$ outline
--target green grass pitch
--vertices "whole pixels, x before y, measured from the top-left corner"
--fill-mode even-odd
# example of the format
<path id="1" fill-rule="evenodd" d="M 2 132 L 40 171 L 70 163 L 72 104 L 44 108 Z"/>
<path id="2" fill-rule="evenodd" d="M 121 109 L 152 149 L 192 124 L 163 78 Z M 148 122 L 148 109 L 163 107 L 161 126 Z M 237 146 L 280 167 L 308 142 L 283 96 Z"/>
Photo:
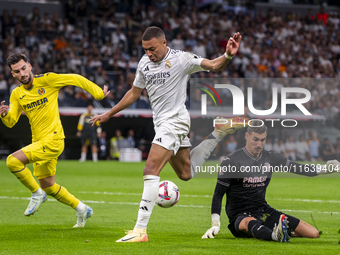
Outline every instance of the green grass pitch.
<path id="1" fill-rule="evenodd" d="M 168 164 L 160 174 L 162 180 L 169 179 L 178 185 L 181 194 L 178 204 L 171 208 L 166 209 L 155 206 L 148 228 L 149 243 L 115 243 L 115 241 L 125 235 L 125 230 L 132 229 L 135 223 L 143 186 L 142 175 L 143 163 L 122 163 L 115 161 L 94 163 L 90 161 L 83 163 L 75 161 L 58 161 L 56 181 L 65 187 L 73 194 L 94 209 L 94 215 L 87 221 L 85 229 L 72 229 L 76 221 L 75 211 L 51 198 L 43 204 L 35 215 L 26 218 L 23 214 L 29 202 L 30 193 L 8 170 L 4 160 L 0 160 L 0 254 L 262 254 L 340 254 L 340 189 L 340 178 L 273 178 L 267 190 L 267 201 L 273 207 L 295 216 L 313 225 L 312 215 L 318 229 L 323 232 L 320 239 L 292 238 L 290 243 L 281 243 L 262 241 L 254 239 L 235 239 L 227 228 L 228 221 L 223 208 L 221 215 L 221 233 L 213 239 L 201 240 L 201 237 L 210 226 L 211 222 L 210 212 L 211 198 L 216 182 L 216 178 L 196 178 L 188 182 L 180 181 Z"/>

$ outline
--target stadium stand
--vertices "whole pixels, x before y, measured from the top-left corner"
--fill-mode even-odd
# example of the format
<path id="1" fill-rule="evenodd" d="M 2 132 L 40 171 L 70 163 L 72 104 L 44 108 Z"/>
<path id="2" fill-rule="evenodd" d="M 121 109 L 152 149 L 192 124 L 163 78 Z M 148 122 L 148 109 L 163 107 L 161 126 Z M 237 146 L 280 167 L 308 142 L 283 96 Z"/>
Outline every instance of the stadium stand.
<path id="1" fill-rule="evenodd" d="M 296 4 L 294 9 L 286 5 L 271 4 L 261 1 L 199 1 L 210 5 L 196 5 L 194 0 L 180 1 L 152 1 L 66 0 L 64 1 L 38 1 L 41 3 L 27 5 L 27 1 L 18 5 L 10 4 L 2 5 L 0 19 L 1 24 L 0 51 L 0 101 L 5 99 L 8 104 L 10 92 L 19 84 L 12 78 L 10 70 L 6 64 L 6 57 L 13 53 L 22 52 L 28 56 L 35 74 L 50 72 L 73 72 L 83 75 L 101 86 L 108 84 L 112 93 L 102 102 L 93 102 L 96 108 L 112 108 L 132 85 L 138 61 L 144 53 L 141 44 L 141 36 L 147 26 L 156 25 L 164 30 L 168 43 L 171 48 L 189 51 L 208 58 L 213 58 L 222 54 L 229 36 L 238 30 L 244 35 L 239 52 L 224 73 L 200 72 L 192 77 L 209 78 L 246 78 L 250 81 L 254 78 L 340 78 L 340 35 L 339 30 L 340 10 L 338 1 L 287 1 Z M 312 112 L 325 117 L 329 125 L 340 128 L 340 105 L 338 101 L 340 93 L 338 84 L 330 82 L 312 86 L 306 82 L 301 86 L 311 90 L 313 101 L 305 107 Z M 63 107 L 84 107 L 88 101 L 93 101 L 92 96 L 74 87 L 65 87 L 60 91 L 59 104 Z M 265 110 L 270 104 L 271 91 L 265 86 L 260 86 L 254 103 Z M 141 98 L 130 108 L 150 109 L 147 93 L 143 93 Z M 332 137 L 338 137 L 340 132 L 333 132 Z M 245 89 L 249 84 L 239 84 Z"/>

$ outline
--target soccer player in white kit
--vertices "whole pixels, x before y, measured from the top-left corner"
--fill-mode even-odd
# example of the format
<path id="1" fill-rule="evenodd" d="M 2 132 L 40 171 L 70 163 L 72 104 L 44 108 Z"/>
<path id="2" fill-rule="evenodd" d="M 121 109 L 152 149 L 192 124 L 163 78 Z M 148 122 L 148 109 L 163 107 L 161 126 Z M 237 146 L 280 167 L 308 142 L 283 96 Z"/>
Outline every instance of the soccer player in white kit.
<path id="1" fill-rule="evenodd" d="M 128 107 L 140 97 L 142 90 L 146 88 L 149 96 L 153 112 L 153 120 L 156 133 L 143 171 L 144 188 L 137 221 L 133 230 L 127 232 L 127 235 L 116 242 L 148 242 L 148 237 L 146 231 L 147 226 L 152 210 L 157 199 L 160 179 L 159 173 L 168 161 L 181 180 L 190 180 L 195 174 L 194 166 L 202 165 L 214 149 L 219 141 L 227 134 L 235 132 L 235 127 L 231 130 L 215 130 L 206 140 L 190 151 L 190 142 L 187 136 L 190 128 L 190 116 L 185 106 L 187 82 L 192 73 L 206 70 L 217 72 L 224 69 L 238 50 L 242 36 L 237 32 L 228 41 L 225 54 L 213 60 L 205 59 L 191 53 L 170 49 L 167 45 L 164 32 L 159 27 L 150 27 L 145 30 L 142 39 L 142 45 L 146 53 L 140 60 L 137 68 L 136 75 L 132 88 L 128 91 L 118 104 L 109 111 L 103 114 L 92 117 L 90 121 L 104 123 L 115 114 Z M 244 126 L 239 125 L 236 129 Z"/>

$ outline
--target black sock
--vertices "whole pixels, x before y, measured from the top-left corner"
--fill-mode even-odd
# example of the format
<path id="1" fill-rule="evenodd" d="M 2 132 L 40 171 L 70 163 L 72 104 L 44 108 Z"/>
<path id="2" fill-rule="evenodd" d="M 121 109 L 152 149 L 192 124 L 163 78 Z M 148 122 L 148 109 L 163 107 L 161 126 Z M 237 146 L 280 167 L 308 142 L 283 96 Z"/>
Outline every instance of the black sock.
<path id="1" fill-rule="evenodd" d="M 253 220 L 248 223 L 248 230 L 252 235 L 254 237 L 258 239 L 267 240 L 273 240 L 272 237 L 272 230 L 265 226 L 260 224 L 258 221 L 254 220 Z"/>

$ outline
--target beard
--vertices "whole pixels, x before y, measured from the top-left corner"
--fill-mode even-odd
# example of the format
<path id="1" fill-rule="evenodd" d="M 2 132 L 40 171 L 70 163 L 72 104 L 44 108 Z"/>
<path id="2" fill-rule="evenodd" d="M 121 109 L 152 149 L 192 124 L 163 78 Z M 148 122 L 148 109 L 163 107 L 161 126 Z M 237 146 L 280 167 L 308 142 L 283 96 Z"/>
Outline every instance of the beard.
<path id="1" fill-rule="evenodd" d="M 32 76 L 33 75 L 29 74 L 27 80 L 25 81 L 22 80 L 24 79 L 18 80 L 23 84 L 30 84 L 32 80 Z"/>

